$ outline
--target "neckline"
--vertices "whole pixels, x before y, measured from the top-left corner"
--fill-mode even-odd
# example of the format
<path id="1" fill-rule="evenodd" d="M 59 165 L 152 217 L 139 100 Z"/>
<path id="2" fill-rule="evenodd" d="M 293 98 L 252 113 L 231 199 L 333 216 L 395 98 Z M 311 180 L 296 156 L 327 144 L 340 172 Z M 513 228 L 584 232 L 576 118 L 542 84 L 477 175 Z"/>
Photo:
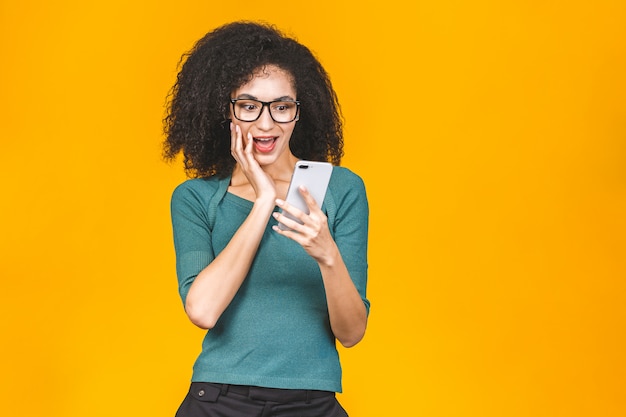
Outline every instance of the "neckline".
<path id="1" fill-rule="evenodd" d="M 247 207 L 249 207 L 253 206 L 254 202 L 245 198 L 239 196 L 229 191 L 226 191 L 225 196 L 226 197 L 232 201 L 238 203 Z"/>

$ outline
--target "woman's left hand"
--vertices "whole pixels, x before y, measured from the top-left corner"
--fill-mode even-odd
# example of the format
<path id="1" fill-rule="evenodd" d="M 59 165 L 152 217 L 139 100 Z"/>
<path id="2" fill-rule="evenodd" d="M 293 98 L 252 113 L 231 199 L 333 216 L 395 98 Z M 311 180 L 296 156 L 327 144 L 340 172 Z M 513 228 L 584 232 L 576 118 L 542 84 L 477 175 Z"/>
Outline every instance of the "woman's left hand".
<path id="1" fill-rule="evenodd" d="M 330 265 L 333 261 L 333 254 L 337 249 L 328 227 L 327 217 L 322 211 L 308 191 L 305 187 L 301 186 L 299 190 L 305 201 L 309 210 L 309 214 L 307 214 L 283 200 L 277 198 L 276 203 L 279 207 L 293 216 L 301 222 L 300 223 L 287 217 L 283 213 L 275 212 L 273 215 L 275 219 L 291 230 L 282 230 L 276 225 L 272 228 L 280 234 L 289 238 L 300 244 L 310 256 L 314 258 L 318 263 Z"/>
<path id="2" fill-rule="evenodd" d="M 327 218 L 308 191 L 303 186 L 299 190 L 309 208 L 309 215 L 282 200 L 276 200 L 276 204 L 286 212 L 298 219 L 302 224 L 277 212 L 273 213 L 274 218 L 292 230 L 282 230 L 277 226 L 272 227 L 276 232 L 293 240 L 300 244 L 310 256 L 314 258 L 318 263 L 325 289 L 331 328 L 336 338 L 346 347 L 351 347 L 358 343 L 364 335 L 367 323 L 367 316 L 364 304 L 350 276 L 336 243 L 330 233 Z"/>

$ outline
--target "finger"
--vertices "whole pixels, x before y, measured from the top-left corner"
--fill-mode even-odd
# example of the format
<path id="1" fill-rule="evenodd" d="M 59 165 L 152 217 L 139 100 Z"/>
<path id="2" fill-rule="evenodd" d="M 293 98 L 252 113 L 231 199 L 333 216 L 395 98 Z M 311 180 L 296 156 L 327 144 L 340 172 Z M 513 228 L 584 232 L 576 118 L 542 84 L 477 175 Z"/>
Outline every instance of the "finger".
<path id="1" fill-rule="evenodd" d="M 308 229 L 299 223 L 281 214 L 277 213 L 273 213 L 273 217 L 282 224 L 283 228 L 278 225 L 273 225 L 272 229 L 281 235 L 291 239 L 299 244 L 304 247 L 310 243 L 310 237 L 308 234 Z"/>
<path id="2" fill-rule="evenodd" d="M 253 148 L 253 139 L 252 135 L 249 131 L 247 137 L 247 142 L 245 145 L 244 151 L 245 155 L 249 158 L 253 158 L 253 152 L 252 154 Z"/>
<path id="3" fill-rule="evenodd" d="M 301 234 L 306 228 L 299 222 L 279 212 L 275 212 L 271 214 L 275 219 L 285 227 Z M 286 230 L 280 229 L 284 231 Z"/>
<path id="4" fill-rule="evenodd" d="M 238 126 L 234 124 L 231 122 L 230 130 L 231 132 L 231 154 L 236 157 L 238 145 L 238 137 L 239 133 L 238 130 Z"/>
<path id="5" fill-rule="evenodd" d="M 236 161 L 242 165 L 242 168 L 245 168 L 245 162 L 243 146 L 243 141 L 241 129 L 239 125 L 233 124 L 231 138 L 231 152 L 232 156 L 236 159 Z"/>
<path id="6" fill-rule="evenodd" d="M 281 235 L 291 239 L 296 242 L 302 246 L 306 245 L 307 239 L 307 238 L 300 233 L 291 229 L 282 229 L 277 225 L 273 225 L 272 228 L 274 231 Z"/>
<path id="7" fill-rule="evenodd" d="M 261 168 L 253 152 L 254 148 L 254 142 L 252 134 L 248 132 L 246 141 L 244 141 L 243 158 L 245 158 L 246 168 L 252 172 L 257 172 L 257 175 L 261 169 Z"/>
<path id="8" fill-rule="evenodd" d="M 299 220 L 303 224 L 306 222 L 308 215 L 301 210 L 296 207 L 292 206 L 291 204 L 284 200 L 280 199 L 276 199 L 276 205 L 282 209 L 283 211 L 288 213 L 292 216 Z"/>
<path id="9" fill-rule="evenodd" d="M 231 154 L 235 154 L 237 135 L 236 125 L 232 122 L 230 124 L 230 133 L 231 141 L 230 146 L 231 150 Z"/>
<path id="10" fill-rule="evenodd" d="M 299 191 L 308 207 L 310 213 L 321 211 L 321 210 L 317 203 L 313 197 L 305 186 L 302 185 L 299 187 Z"/>

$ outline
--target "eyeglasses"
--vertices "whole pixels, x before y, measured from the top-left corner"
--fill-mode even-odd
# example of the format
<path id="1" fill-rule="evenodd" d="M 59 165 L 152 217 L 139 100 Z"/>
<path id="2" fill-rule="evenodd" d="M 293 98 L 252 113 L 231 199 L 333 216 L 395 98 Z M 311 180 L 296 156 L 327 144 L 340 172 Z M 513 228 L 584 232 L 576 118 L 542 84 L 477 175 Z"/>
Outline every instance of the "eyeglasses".
<path id="1" fill-rule="evenodd" d="M 274 122 L 281 123 L 288 123 L 297 119 L 299 112 L 300 101 L 279 100 L 267 102 L 251 99 L 231 99 L 233 113 L 236 119 L 246 122 L 252 122 L 259 119 L 263 111 L 264 107 L 268 108 L 270 116 Z"/>

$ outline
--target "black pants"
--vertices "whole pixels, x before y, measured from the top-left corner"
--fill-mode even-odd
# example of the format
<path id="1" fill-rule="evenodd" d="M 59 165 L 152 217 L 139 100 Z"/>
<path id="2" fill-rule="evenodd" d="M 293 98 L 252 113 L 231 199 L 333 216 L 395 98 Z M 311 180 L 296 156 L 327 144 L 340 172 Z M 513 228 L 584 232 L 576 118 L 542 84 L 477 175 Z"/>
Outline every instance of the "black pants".
<path id="1" fill-rule="evenodd" d="M 194 382 L 176 414 L 176 417 L 349 417 L 336 399 L 334 392 L 320 391 L 292 390 L 252 387 L 235 385 Z"/>

